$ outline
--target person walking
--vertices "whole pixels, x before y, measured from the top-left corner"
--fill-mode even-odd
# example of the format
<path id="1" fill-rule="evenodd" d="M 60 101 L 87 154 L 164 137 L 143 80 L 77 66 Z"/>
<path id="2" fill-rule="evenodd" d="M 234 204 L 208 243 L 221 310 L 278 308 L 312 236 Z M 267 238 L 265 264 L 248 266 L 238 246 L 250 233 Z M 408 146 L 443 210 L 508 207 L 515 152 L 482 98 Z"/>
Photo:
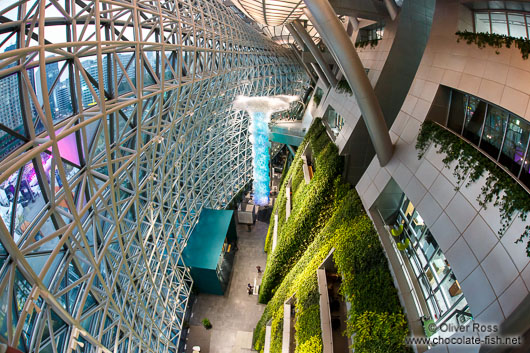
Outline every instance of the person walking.
<path id="1" fill-rule="evenodd" d="M 261 267 L 259 266 L 260 265 L 256 266 L 256 268 L 259 275 L 262 271 L 261 272 Z"/>

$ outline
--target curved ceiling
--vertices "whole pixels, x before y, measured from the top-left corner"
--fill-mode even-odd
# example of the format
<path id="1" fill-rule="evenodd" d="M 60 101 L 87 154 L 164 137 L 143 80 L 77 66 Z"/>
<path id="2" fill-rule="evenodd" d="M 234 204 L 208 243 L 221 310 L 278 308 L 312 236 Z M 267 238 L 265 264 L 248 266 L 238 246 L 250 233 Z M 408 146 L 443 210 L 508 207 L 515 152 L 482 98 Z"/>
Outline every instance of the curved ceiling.
<path id="1" fill-rule="evenodd" d="M 278 44 L 286 47 L 290 47 L 290 45 L 294 45 L 298 47 L 300 46 L 294 39 L 290 33 L 284 25 L 276 26 L 268 26 L 259 24 L 259 26 L 264 34 L 270 38 Z M 306 20 L 303 20 L 307 18 L 304 14 L 301 18 L 301 20 L 304 24 L 304 27 L 310 36 L 316 44 L 320 43 L 321 39 L 319 34 L 310 21 Z"/>
<path id="2" fill-rule="evenodd" d="M 232 0 L 233 4 L 236 6 L 248 16 L 260 24 L 271 26 L 279 26 L 297 19 L 302 16 L 305 5 L 302 0 Z"/>

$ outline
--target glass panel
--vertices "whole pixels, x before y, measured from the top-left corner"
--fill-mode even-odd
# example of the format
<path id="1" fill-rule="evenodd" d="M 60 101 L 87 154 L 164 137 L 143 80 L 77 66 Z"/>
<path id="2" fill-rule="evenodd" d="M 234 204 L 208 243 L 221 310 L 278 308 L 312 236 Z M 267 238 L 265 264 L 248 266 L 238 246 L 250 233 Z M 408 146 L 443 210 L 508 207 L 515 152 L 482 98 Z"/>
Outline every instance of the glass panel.
<path id="1" fill-rule="evenodd" d="M 490 33 L 490 25 L 489 14 L 487 13 L 475 13 L 475 32 L 479 32 Z"/>
<path id="2" fill-rule="evenodd" d="M 360 30 L 356 40 L 356 42 L 359 42 L 369 40 L 382 39 L 384 34 L 384 25 L 375 23 L 377 24 L 375 24 L 370 26 L 362 29 Z"/>
<path id="3" fill-rule="evenodd" d="M 465 307 L 465 302 L 462 292 L 454 274 L 453 273 L 448 262 L 433 236 L 425 224 L 421 216 L 414 208 L 411 202 L 403 195 L 403 198 L 397 219 L 397 224 L 403 223 L 406 235 L 410 238 L 412 245 L 405 250 L 409 262 L 416 277 L 429 311 L 430 316 L 436 321 L 438 321 L 443 314 L 445 318 L 451 316 L 451 311 L 463 302 Z M 438 325 L 442 322 L 436 322 Z"/>
<path id="4" fill-rule="evenodd" d="M 420 280 L 420 282 L 424 297 L 427 298 L 431 295 L 430 287 L 429 282 L 425 276 L 426 275 L 421 275 Z"/>
<path id="5" fill-rule="evenodd" d="M 486 103 L 482 101 L 475 97 L 470 96 L 466 110 L 466 118 L 463 136 L 475 144 L 478 145 L 482 131 L 483 122 L 486 110 Z"/>
<path id="6" fill-rule="evenodd" d="M 53 88 L 53 90 L 51 89 L 56 77 L 60 70 L 54 66 L 52 67 L 57 70 L 53 77 L 48 79 L 48 90 L 50 90 L 49 98 L 54 122 L 60 121 L 72 115 L 73 113 L 73 104 L 70 89 L 70 80 L 68 68 L 64 68 L 63 72 Z M 48 64 L 46 70 L 48 74 L 49 72 Z M 62 62 L 59 66 L 63 66 Z M 50 77 L 49 73 L 47 77 Z"/>
<path id="7" fill-rule="evenodd" d="M 506 13 L 502 12 L 496 13 L 497 12 L 493 12 L 490 14 L 491 18 L 492 32 L 498 34 L 504 35 L 508 35 L 508 30 L 506 17 Z"/>
<path id="8" fill-rule="evenodd" d="M 426 227 L 424 221 L 417 211 L 414 211 L 414 213 L 412 219 L 411 226 L 417 236 L 420 237 Z"/>
<path id="9" fill-rule="evenodd" d="M 25 135 L 25 130 L 23 124 L 19 90 L 19 82 L 17 74 L 13 74 L 0 79 L 0 92 L 3 92 L 0 96 L 0 124 L 22 135 Z M 6 155 L 24 142 L 10 135 L 3 131 L 0 131 L 0 145 L 1 151 L 0 153 L 2 157 Z"/>
<path id="10" fill-rule="evenodd" d="M 431 261 L 431 263 L 434 273 L 438 280 L 438 282 L 441 282 L 446 275 L 450 270 L 450 267 L 449 267 L 445 257 L 442 252 L 442 251 L 438 249 L 433 257 Z"/>
<path id="11" fill-rule="evenodd" d="M 447 310 L 448 309 L 444 299 L 443 294 L 441 290 L 437 289 L 434 296 L 440 310 L 440 315 L 443 315 Z"/>
<path id="12" fill-rule="evenodd" d="M 24 144 L 24 141 L 10 134 L 0 130 L 0 160 L 2 160 L 13 151 L 17 148 Z M 24 128 L 22 124 L 16 131 L 20 134 L 24 134 Z"/>
<path id="13" fill-rule="evenodd" d="M 427 301 L 428 306 L 430 314 L 431 314 L 433 320 L 434 318 L 435 322 L 440 317 L 438 308 L 435 301 L 433 297 L 430 297 Z"/>
<path id="14" fill-rule="evenodd" d="M 121 67 L 118 63 L 116 63 L 117 71 L 116 69 L 117 74 L 118 92 L 121 95 L 130 92 L 132 88 L 129 82 L 129 79 L 134 85 L 136 81 L 136 69 L 133 54 L 125 53 L 118 54 L 118 58 L 121 64 L 126 69 L 125 74 Z"/>
<path id="15" fill-rule="evenodd" d="M 404 195 L 402 200 L 401 209 L 404 212 L 402 213 L 406 213 L 406 212 L 409 202 L 408 198 Z"/>
<path id="16" fill-rule="evenodd" d="M 518 117 L 510 116 L 505 139 L 502 149 L 502 152 L 500 158 L 500 163 L 507 167 L 513 174 L 517 176 L 520 170 L 524 157 L 525 150 L 528 143 L 530 130 L 530 124 Z"/>
<path id="17" fill-rule="evenodd" d="M 409 256 L 410 260 L 410 264 L 411 264 L 414 271 L 416 277 L 420 276 L 422 272 L 422 268 L 421 270 L 418 260 L 416 258 L 414 250 L 413 251 L 411 247 L 407 247 L 407 255 Z"/>
<path id="18" fill-rule="evenodd" d="M 465 298 L 462 298 L 455 307 L 454 310 L 459 310 L 469 314 L 471 314 L 468 304 Z M 469 321 L 472 317 L 470 315 L 456 314 L 455 317 L 457 318 L 458 324 L 462 325 Z"/>
<path id="19" fill-rule="evenodd" d="M 428 229 L 425 236 L 421 239 L 420 244 L 427 258 L 430 259 L 431 257 L 438 248 L 438 244 L 437 243 L 432 235 Z"/>
<path id="20" fill-rule="evenodd" d="M 501 146 L 505 129 L 508 119 L 508 114 L 506 111 L 490 105 L 488 111 L 485 124 L 484 125 L 484 130 L 482 140 L 480 143 L 480 148 L 482 149 L 496 160 L 497 160 Z"/>
<path id="21" fill-rule="evenodd" d="M 414 210 L 414 207 L 412 203 L 408 200 L 406 201 L 404 205 L 406 206 L 406 209 L 404 210 L 404 214 L 407 220 L 410 221 Z"/>
<path id="22" fill-rule="evenodd" d="M 416 253 L 421 265 L 421 268 L 424 269 L 425 269 L 428 263 L 424 253 L 421 249 L 421 247 L 420 245 L 417 249 L 416 247 Z M 429 279 L 430 281 L 430 278 Z"/>
<path id="23" fill-rule="evenodd" d="M 523 169 L 521 173 L 520 179 L 525 185 L 530 187 L 530 173 L 529 169 L 530 165 L 530 153 L 527 153 L 526 160 L 525 158 Z"/>
<path id="24" fill-rule="evenodd" d="M 445 278 L 445 280 L 441 283 L 440 288 L 443 292 L 445 297 L 448 301 L 450 306 L 457 302 L 462 295 L 462 291 L 459 283 L 456 279 L 455 275 L 451 271 L 451 274 Z"/>
<path id="25" fill-rule="evenodd" d="M 374 35 L 377 40 L 378 39 L 382 39 L 384 34 L 384 27 L 380 27 L 376 29 L 375 28 Z"/>
<path id="26" fill-rule="evenodd" d="M 522 37 L 523 38 L 527 38 L 526 27 L 525 20 L 523 15 L 510 13 L 508 15 L 508 21 L 510 33 L 510 36 L 518 38 Z"/>
<path id="27" fill-rule="evenodd" d="M 344 125 L 344 120 L 341 115 L 338 114 L 331 105 L 329 105 L 324 115 L 324 118 L 326 122 L 327 122 L 333 133 L 336 137 L 338 135 Z"/>
<path id="28" fill-rule="evenodd" d="M 448 120 L 448 128 L 459 134 L 461 134 L 464 121 L 467 101 L 467 95 L 457 91 L 453 90 L 451 98 L 451 103 Z"/>
<path id="29" fill-rule="evenodd" d="M 24 240 L 27 242 L 33 242 L 38 241 L 44 237 L 54 232 L 55 228 L 49 215 L 45 221 L 38 229 L 34 225 L 45 216 L 43 212 L 47 209 L 47 204 L 42 194 L 40 186 L 38 182 L 37 173 L 32 162 L 28 162 L 24 168 L 20 184 L 20 188 L 18 197 L 16 210 L 15 241 L 19 240 L 21 236 L 27 233 L 31 237 Z M 41 250 L 52 249 L 54 245 L 58 243 L 59 239 L 54 239 L 50 243 L 44 244 Z M 46 171 L 46 160 L 43 160 L 43 165 Z M 51 160 L 47 154 L 43 153 L 47 157 Z"/>
<path id="30" fill-rule="evenodd" d="M 18 179 L 19 172 L 16 172 L 3 183 L 0 186 L 0 215 L 4 222 L 8 230 L 10 230 L 13 208 L 13 204 L 15 197 L 16 190 L 16 186 Z M 21 205 L 17 204 L 17 208 L 23 209 Z"/>
<path id="31" fill-rule="evenodd" d="M 31 161 L 24 168 L 21 179 L 19 192 L 17 200 L 15 232 L 14 235 L 15 242 L 18 242 L 21 236 L 28 228 L 30 224 L 43 207 L 33 207 L 33 205 L 41 195 L 41 191 L 37 179 L 35 170 Z"/>
<path id="32" fill-rule="evenodd" d="M 82 98 L 82 102 L 83 108 L 88 108 L 92 106 L 96 105 L 96 99 L 93 94 L 89 87 L 89 85 L 92 87 L 95 93 L 98 98 L 100 97 L 99 90 L 99 84 L 97 84 L 99 78 L 98 71 L 98 66 L 97 62 L 96 57 L 85 57 L 81 62 L 86 74 L 89 79 L 89 82 L 86 82 L 84 78 L 80 74 L 81 88 Z M 106 75 L 104 71 L 103 76 L 105 85 L 106 81 Z M 90 77 L 94 80 L 96 84 L 90 81 Z M 103 69 L 106 70 L 106 64 Z M 107 62 L 104 59 L 103 62 Z"/>
<path id="33" fill-rule="evenodd" d="M 144 66 L 143 70 L 144 74 L 144 86 L 149 86 L 155 84 L 155 79 L 153 75 L 153 72 L 156 76 L 158 70 L 157 66 L 157 62 L 155 53 L 151 52 L 147 52 L 146 54 L 147 60 L 148 61 L 150 66 L 151 66 L 151 70 L 147 68 L 149 67 L 147 65 L 144 61 Z M 198 59 L 196 63 L 194 63 L 196 71 L 202 71 L 202 67 L 199 60 Z"/>
<path id="34" fill-rule="evenodd" d="M 437 287 L 437 283 L 432 270 L 429 266 L 425 272 L 425 274 L 429 282 L 429 284 L 431 288 L 435 288 Z"/>
<path id="35" fill-rule="evenodd" d="M 407 235 L 411 242 L 413 246 L 415 246 L 418 240 L 419 236 L 417 238 L 416 235 L 405 223 L 404 227 L 406 235 Z"/>
<path id="36" fill-rule="evenodd" d="M 79 153 L 77 147 L 77 139 L 75 133 L 72 133 L 58 141 L 58 145 L 59 151 L 61 158 L 72 163 L 76 165 L 80 165 L 80 160 Z M 56 130 L 58 134 L 63 131 L 63 127 Z M 51 154 L 52 150 L 51 147 L 47 149 Z"/>
<path id="37" fill-rule="evenodd" d="M 59 76 L 60 71 L 60 67 L 58 62 L 54 62 L 46 65 L 46 88 L 49 94 L 49 96 L 45 99 L 48 99 L 54 122 L 57 122 L 56 116 L 57 106 L 57 102 L 52 88 L 55 88 L 54 84 Z M 44 83 L 41 79 L 41 70 L 37 69 L 35 73 L 34 78 L 36 82 L 39 89 L 37 89 L 39 105 L 44 106 L 44 96 L 43 89 Z M 34 113 L 34 118 L 38 116 L 36 110 Z M 32 82 L 34 88 L 36 83 Z M 31 81 L 31 74 L 30 79 Z"/>

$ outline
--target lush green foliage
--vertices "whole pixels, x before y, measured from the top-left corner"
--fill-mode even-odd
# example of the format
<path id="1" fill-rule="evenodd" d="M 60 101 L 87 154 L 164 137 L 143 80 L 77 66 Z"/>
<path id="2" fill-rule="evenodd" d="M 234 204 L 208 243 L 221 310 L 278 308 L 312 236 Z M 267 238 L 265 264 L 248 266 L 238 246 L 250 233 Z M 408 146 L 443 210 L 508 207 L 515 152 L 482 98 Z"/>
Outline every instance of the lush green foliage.
<path id="1" fill-rule="evenodd" d="M 337 83 L 336 90 L 340 93 L 346 93 L 350 95 L 354 94 L 353 93 L 351 88 L 349 84 L 346 79 L 342 79 Z"/>
<path id="2" fill-rule="evenodd" d="M 282 336 L 283 320 L 284 316 L 283 305 L 279 310 L 275 312 L 271 325 L 271 352 L 281 352 L 282 346 Z"/>
<path id="3" fill-rule="evenodd" d="M 313 336 L 313 337 L 302 344 L 296 348 L 295 353 L 321 353 L 322 351 L 322 342 L 321 337 L 317 336 Z"/>
<path id="4" fill-rule="evenodd" d="M 376 38 L 376 39 L 360 41 L 355 43 L 355 47 L 358 48 L 366 48 L 369 44 L 371 48 L 376 47 L 380 39 L 378 38 Z"/>
<path id="5" fill-rule="evenodd" d="M 458 37 L 457 41 L 465 40 L 467 44 L 476 44 L 479 48 L 483 48 L 487 45 L 496 48 L 501 48 L 504 46 L 509 49 L 513 43 L 520 51 L 524 60 L 528 59 L 530 51 L 530 40 L 523 38 L 517 38 L 509 36 L 492 33 L 486 33 L 478 32 L 480 33 L 471 32 L 467 31 L 459 31 L 455 33 Z M 497 49 L 496 53 L 499 54 L 500 53 Z"/>
<path id="6" fill-rule="evenodd" d="M 212 325 L 210 321 L 208 320 L 210 319 L 204 318 L 202 321 L 203 326 L 207 329 L 211 329 L 212 327 Z"/>
<path id="7" fill-rule="evenodd" d="M 270 225 L 265 249 L 269 253 L 265 272 L 261 284 L 259 298 L 260 302 L 265 303 L 271 298 L 275 290 L 285 276 L 302 255 L 324 224 L 323 216 L 329 214 L 330 199 L 333 194 L 335 176 L 342 172 L 342 160 L 338 155 L 336 146 L 330 141 L 320 121 L 310 128 L 286 177 L 286 181 L 292 179 L 292 210 L 289 219 L 285 221 L 285 206 L 286 200 L 285 193 L 286 185 L 282 185 L 279 196 L 274 207 L 278 209 L 278 236 L 277 249 L 271 253 L 273 221 Z M 315 172 L 312 181 L 307 185 L 304 181 L 301 158 L 303 147 L 308 142 L 315 158 Z"/>
<path id="8" fill-rule="evenodd" d="M 460 186 L 469 175 L 466 187 L 478 180 L 487 172 L 486 181 L 477 200 L 484 208 L 491 204 L 500 208 L 501 218 L 501 229 L 497 232 L 502 236 L 511 224 L 513 220 L 517 215 L 525 222 L 530 211 L 530 194 L 525 190 L 504 170 L 469 143 L 443 127 L 431 121 L 424 121 L 417 140 L 416 148 L 419 152 L 418 158 L 422 158 L 431 144 L 438 147 L 437 153 L 445 154 L 443 162 L 448 169 L 453 161 L 457 161 L 453 174 L 458 180 Z M 530 226 L 526 226 L 525 230 L 518 241 L 522 242 L 524 238 L 530 236 Z M 530 257 L 530 241 L 528 241 L 526 251 Z"/>
<path id="9" fill-rule="evenodd" d="M 282 171 L 282 173 L 279 184 L 281 186 L 283 183 L 287 174 L 289 162 L 289 156 L 288 156 L 285 161 Z"/>
<path id="10" fill-rule="evenodd" d="M 356 332 L 355 341 L 355 352 L 388 353 L 410 352 L 403 344 L 404 337 L 402 332 L 407 332 L 407 323 L 404 317 L 401 313 L 379 313 L 367 311 L 358 316 L 357 320 L 348 322 L 348 329 L 352 332 Z"/>
<path id="11" fill-rule="evenodd" d="M 342 275 L 342 283 L 341 292 L 352 304 L 351 314 L 355 316 L 365 311 L 384 312 L 399 312 L 400 306 L 390 273 L 387 268 L 387 261 L 379 242 L 376 231 L 374 230 L 371 222 L 367 215 L 361 214 L 355 218 L 346 220 L 337 228 L 335 236 L 337 241 L 340 246 L 335 249 L 334 258 L 339 271 Z M 379 293 L 375 297 L 374 293 Z M 384 302 L 380 298 L 385 298 Z"/>
<path id="12" fill-rule="evenodd" d="M 271 353 L 281 352 L 281 342 L 282 327 L 278 324 L 283 316 L 283 304 L 288 298 L 295 297 L 295 336 L 297 353 L 322 353 L 319 305 L 319 295 L 316 271 L 331 249 L 335 247 L 334 259 L 342 279 L 341 293 L 352 304 L 348 319 L 348 335 L 355 334 L 354 349 L 359 352 L 401 352 L 408 351 L 403 341 L 408 333 L 405 317 L 402 312 L 382 248 L 377 235 L 355 191 L 341 180 L 339 169 L 333 169 L 323 157 L 330 158 L 332 154 L 324 154 L 328 146 L 318 134 L 306 135 L 306 142 L 323 147 L 321 154 L 316 158 L 318 163 L 314 177 L 302 194 L 295 196 L 301 200 L 295 202 L 292 215 L 284 227 L 284 236 L 272 256 L 269 256 L 267 268 L 274 268 L 276 259 L 291 264 L 284 256 L 292 256 L 298 259 L 292 263 L 289 271 L 279 273 L 278 277 L 279 285 L 275 290 L 254 332 L 254 348 L 259 351 L 263 351 L 265 336 L 265 325 L 272 319 L 272 332 Z M 313 200 L 305 194 L 322 194 L 318 188 L 328 189 L 325 199 L 325 203 L 319 206 L 320 215 L 299 215 L 303 212 L 317 212 L 312 205 Z M 299 248 L 284 247 L 281 243 L 292 243 L 289 237 L 298 237 L 298 233 L 290 233 L 290 228 L 304 230 L 307 239 L 296 240 Z M 329 172 L 321 175 L 329 175 L 330 184 L 318 182 L 317 173 L 330 167 Z M 316 220 L 316 226 L 308 231 L 304 226 L 294 224 Z M 318 120 L 312 127 L 322 125 Z M 291 176 L 296 173 L 292 168 L 289 172 Z M 319 185 L 313 189 L 310 185 Z M 296 159 L 292 167 L 296 166 Z"/>

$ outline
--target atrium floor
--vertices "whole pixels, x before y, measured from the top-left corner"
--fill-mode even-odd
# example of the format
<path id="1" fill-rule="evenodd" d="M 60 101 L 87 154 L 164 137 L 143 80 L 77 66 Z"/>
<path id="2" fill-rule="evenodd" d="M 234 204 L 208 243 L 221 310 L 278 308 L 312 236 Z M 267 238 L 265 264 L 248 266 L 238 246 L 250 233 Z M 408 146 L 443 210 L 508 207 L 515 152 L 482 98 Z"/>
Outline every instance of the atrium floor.
<path id="1" fill-rule="evenodd" d="M 201 353 L 234 353 L 251 352 L 252 336 L 253 331 L 266 305 L 258 304 L 257 295 L 248 295 L 247 290 L 248 282 L 253 286 L 261 282 L 261 275 L 257 274 L 256 266 L 260 265 L 263 272 L 266 261 L 266 254 L 263 250 L 268 227 L 268 223 L 257 221 L 249 233 L 246 225 L 238 224 L 237 229 L 239 249 L 236 253 L 228 292 L 223 296 L 219 296 L 200 293 L 193 305 L 192 314 L 190 321 L 190 330 L 188 336 L 186 353 L 192 353 L 192 346 L 201 346 Z M 201 322 L 203 318 L 208 318 L 213 326 L 209 331 L 203 328 Z"/>

